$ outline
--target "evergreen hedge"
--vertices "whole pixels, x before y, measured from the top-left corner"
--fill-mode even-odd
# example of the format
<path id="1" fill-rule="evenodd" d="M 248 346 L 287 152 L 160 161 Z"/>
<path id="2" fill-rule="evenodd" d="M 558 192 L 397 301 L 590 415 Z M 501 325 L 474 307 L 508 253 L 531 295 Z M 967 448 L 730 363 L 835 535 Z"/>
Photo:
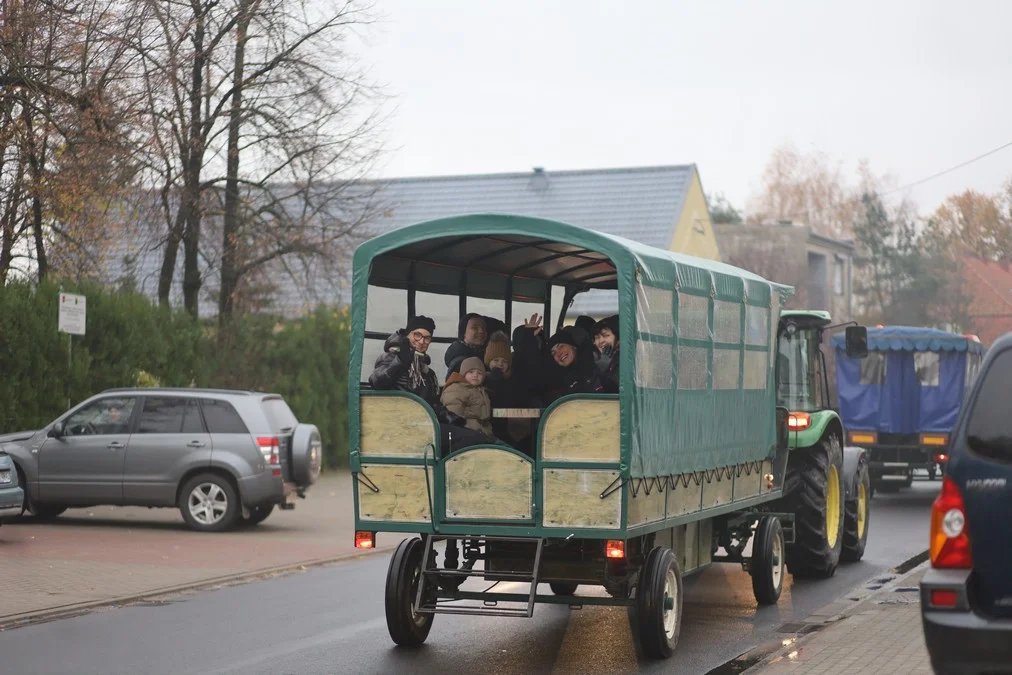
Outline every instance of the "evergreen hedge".
<path id="1" fill-rule="evenodd" d="M 283 395 L 299 419 L 319 426 L 324 445 L 326 467 L 347 465 L 347 379 L 350 326 L 347 311 L 321 307 L 303 318 L 286 320 L 264 315 L 236 316 L 220 329 L 216 320 L 196 322 L 182 311 L 156 307 L 147 297 L 131 291 L 109 291 L 96 286 L 63 284 L 63 291 L 87 295 L 87 335 L 73 337 L 71 356 L 68 363 L 68 336 L 57 332 L 60 285 L 50 282 L 37 286 L 17 282 L 0 287 L 0 433 L 39 428 L 60 415 L 67 407 L 108 388 L 137 386 L 212 387 L 272 392 Z"/>

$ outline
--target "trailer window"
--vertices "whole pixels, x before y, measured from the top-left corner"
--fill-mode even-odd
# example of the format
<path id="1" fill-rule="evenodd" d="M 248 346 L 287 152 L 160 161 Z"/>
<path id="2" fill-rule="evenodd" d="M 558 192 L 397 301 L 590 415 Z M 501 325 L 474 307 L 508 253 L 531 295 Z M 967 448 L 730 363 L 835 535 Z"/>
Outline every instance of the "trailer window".
<path id="1" fill-rule="evenodd" d="M 405 325 L 407 318 L 407 291 L 400 289 L 393 289 L 369 285 L 367 299 L 366 331 L 392 333 Z"/>
<path id="2" fill-rule="evenodd" d="M 983 380 L 973 408 L 969 415 L 967 433 L 967 440 L 970 447 L 977 454 L 1004 462 L 1012 462 L 1012 400 L 1008 395 L 1008 384 L 1012 377 L 1012 350 L 1006 350 L 997 356 L 983 376 Z"/>
<path id="3" fill-rule="evenodd" d="M 915 352 L 914 356 L 915 368 L 920 386 L 935 387 L 939 386 L 939 357 L 938 353 L 932 352 Z"/>
<path id="4" fill-rule="evenodd" d="M 860 384 L 867 385 L 884 385 L 886 378 L 886 362 L 885 353 L 881 352 L 870 352 L 865 359 L 861 360 L 861 369 Z"/>

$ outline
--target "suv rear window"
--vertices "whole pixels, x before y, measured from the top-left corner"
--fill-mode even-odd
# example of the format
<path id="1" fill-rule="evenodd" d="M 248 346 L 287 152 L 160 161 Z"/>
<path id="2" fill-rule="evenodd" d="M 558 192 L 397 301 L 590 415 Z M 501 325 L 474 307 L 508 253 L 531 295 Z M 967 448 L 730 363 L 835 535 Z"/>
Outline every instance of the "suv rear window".
<path id="1" fill-rule="evenodd" d="M 292 430 L 298 423 L 297 419 L 286 402 L 281 398 L 267 398 L 262 401 L 262 407 L 267 418 L 272 432 L 277 433 L 283 430 Z"/>
<path id="2" fill-rule="evenodd" d="M 969 446 L 977 454 L 1004 462 L 1012 463 L 1012 398 L 1009 394 L 1012 381 L 1012 350 L 1005 350 L 996 357 L 986 372 L 968 420 L 967 441 Z"/>
<path id="3" fill-rule="evenodd" d="M 249 430 L 234 407 L 226 401 L 210 399 L 201 400 L 201 405 L 208 432 L 212 434 L 250 434 Z"/>

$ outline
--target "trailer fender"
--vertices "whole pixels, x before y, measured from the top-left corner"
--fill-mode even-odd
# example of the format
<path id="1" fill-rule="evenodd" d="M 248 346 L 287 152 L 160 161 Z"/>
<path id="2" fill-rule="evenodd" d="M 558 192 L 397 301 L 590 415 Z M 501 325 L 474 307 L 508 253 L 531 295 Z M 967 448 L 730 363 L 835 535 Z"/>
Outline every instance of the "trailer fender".
<path id="1" fill-rule="evenodd" d="M 849 501 L 855 497 L 857 490 L 858 471 L 861 464 L 867 464 L 868 460 L 867 455 L 867 450 L 864 448 L 847 446 L 843 448 L 844 457 L 843 460 L 843 478 L 845 485 L 845 499 Z"/>

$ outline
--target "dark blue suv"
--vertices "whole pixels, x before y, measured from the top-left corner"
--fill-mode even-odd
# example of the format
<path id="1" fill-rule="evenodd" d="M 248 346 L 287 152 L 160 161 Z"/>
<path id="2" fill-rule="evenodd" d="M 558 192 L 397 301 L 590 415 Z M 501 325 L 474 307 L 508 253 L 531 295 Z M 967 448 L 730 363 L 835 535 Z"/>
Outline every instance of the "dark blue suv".
<path id="1" fill-rule="evenodd" d="M 985 358 L 977 381 L 963 407 L 950 442 L 949 463 L 940 494 L 932 506 L 930 541 L 931 568 L 921 582 L 922 617 L 927 646 L 935 671 L 945 673 L 1012 672 L 1012 332 L 995 342 Z"/>

